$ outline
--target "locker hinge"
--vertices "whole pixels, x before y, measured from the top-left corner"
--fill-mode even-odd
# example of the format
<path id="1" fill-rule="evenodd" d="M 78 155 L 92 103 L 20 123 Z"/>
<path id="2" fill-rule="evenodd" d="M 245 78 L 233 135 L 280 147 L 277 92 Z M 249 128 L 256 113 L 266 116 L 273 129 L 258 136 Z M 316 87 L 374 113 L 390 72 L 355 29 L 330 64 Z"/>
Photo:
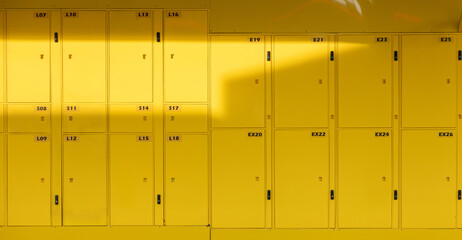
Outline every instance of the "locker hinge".
<path id="1" fill-rule="evenodd" d="M 55 32 L 54 35 L 54 42 L 56 42 L 57 43 L 59 39 L 58 36 L 58 32 Z"/>
<path id="2" fill-rule="evenodd" d="M 160 36 L 160 32 L 157 32 L 157 42 L 160 42 L 161 41 Z"/>
<path id="3" fill-rule="evenodd" d="M 271 200 L 271 190 L 267 190 L 267 200 Z"/>
<path id="4" fill-rule="evenodd" d="M 330 54 L 330 61 L 334 61 L 334 51 L 331 51 Z"/>
<path id="5" fill-rule="evenodd" d="M 55 195 L 55 205 L 59 205 L 59 195 Z"/>
<path id="6" fill-rule="evenodd" d="M 331 200 L 334 200 L 334 190 L 331 190 L 330 192 L 330 196 Z"/>
<path id="7" fill-rule="evenodd" d="M 159 193 L 157 196 L 157 204 L 160 205 L 161 203 L 161 196 Z"/>
<path id="8" fill-rule="evenodd" d="M 269 51 L 267 51 L 267 61 L 271 61 L 271 52 Z"/>
<path id="9" fill-rule="evenodd" d="M 394 190 L 394 200 L 397 200 L 398 198 L 398 191 L 396 190 Z"/>
<path id="10" fill-rule="evenodd" d="M 462 200 L 462 190 L 458 190 L 458 200 Z"/>
<path id="11" fill-rule="evenodd" d="M 462 59 L 462 50 L 459 50 L 458 53 L 458 60 L 461 61 Z"/>
<path id="12" fill-rule="evenodd" d="M 398 61 L 398 51 L 394 51 L 394 61 Z"/>

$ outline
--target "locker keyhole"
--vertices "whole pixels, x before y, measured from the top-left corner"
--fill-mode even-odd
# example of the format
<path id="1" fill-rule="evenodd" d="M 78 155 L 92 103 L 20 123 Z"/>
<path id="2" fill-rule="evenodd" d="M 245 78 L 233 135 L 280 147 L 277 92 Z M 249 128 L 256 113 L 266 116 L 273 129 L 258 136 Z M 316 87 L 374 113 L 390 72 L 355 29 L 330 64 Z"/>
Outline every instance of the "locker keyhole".
<path id="1" fill-rule="evenodd" d="M 143 121 L 147 121 L 147 116 L 143 116 Z"/>
<path id="2" fill-rule="evenodd" d="M 172 122 L 173 121 L 175 120 L 175 116 L 171 116 L 170 118 Z"/>
<path id="3" fill-rule="evenodd" d="M 322 78 L 321 80 L 320 78 L 318 81 L 319 84 L 322 84 L 323 82 Z"/>
<path id="4" fill-rule="evenodd" d="M 143 178 L 143 182 L 147 183 L 145 182 L 147 182 L 147 178 Z"/>
<path id="5" fill-rule="evenodd" d="M 69 59 L 72 59 L 72 54 L 69 54 Z"/>
<path id="6" fill-rule="evenodd" d="M 173 59 L 175 54 L 171 54 L 171 59 Z"/>
<path id="7" fill-rule="evenodd" d="M 382 177 L 382 181 L 386 181 L 386 177 Z"/>
<path id="8" fill-rule="evenodd" d="M 41 178 L 41 183 L 45 183 L 45 178 Z"/>
<path id="9" fill-rule="evenodd" d="M 446 177 L 446 181 L 449 182 L 450 182 L 450 177 Z"/>
<path id="10" fill-rule="evenodd" d="M 41 116 L 41 121 L 45 121 L 45 117 L 43 116 Z"/>
<path id="11" fill-rule="evenodd" d="M 451 80 L 449 79 L 446 80 L 448 85 L 449 84 L 451 83 Z"/>
<path id="12" fill-rule="evenodd" d="M 74 179 L 73 178 L 69 178 L 69 182 L 72 183 L 74 182 Z"/>
<path id="13" fill-rule="evenodd" d="M 44 54 L 41 54 L 40 57 L 40 59 L 44 59 Z"/>
<path id="14" fill-rule="evenodd" d="M 143 54 L 143 59 L 146 59 L 147 54 Z"/>
<path id="15" fill-rule="evenodd" d="M 387 83 L 387 80 L 386 79 L 382 79 L 382 83 L 385 84 Z"/>
<path id="16" fill-rule="evenodd" d="M 171 178 L 171 182 L 174 183 L 175 182 L 175 178 Z"/>
<path id="17" fill-rule="evenodd" d="M 320 177 L 318 178 L 319 182 L 322 182 L 324 180 L 322 179 L 324 178 Z"/>
<path id="18" fill-rule="evenodd" d="M 69 121 L 73 121 L 73 116 L 69 116 Z"/>
<path id="19" fill-rule="evenodd" d="M 255 84 L 259 84 L 259 79 L 255 79 Z"/>
<path id="20" fill-rule="evenodd" d="M 257 182 L 261 179 L 257 176 L 255 179 Z"/>

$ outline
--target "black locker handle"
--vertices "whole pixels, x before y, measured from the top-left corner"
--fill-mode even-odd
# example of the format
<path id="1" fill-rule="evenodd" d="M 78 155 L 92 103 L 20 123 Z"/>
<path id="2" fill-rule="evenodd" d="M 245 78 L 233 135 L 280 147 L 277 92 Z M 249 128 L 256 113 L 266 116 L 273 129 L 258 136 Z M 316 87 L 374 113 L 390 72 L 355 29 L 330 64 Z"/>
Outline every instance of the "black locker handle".
<path id="1" fill-rule="evenodd" d="M 458 200 L 462 200 L 462 190 L 458 190 Z"/>
<path id="2" fill-rule="evenodd" d="M 269 51 L 267 51 L 267 61 L 271 61 L 271 52 Z"/>
<path id="3" fill-rule="evenodd" d="M 398 191 L 396 190 L 394 190 L 394 200 L 397 200 L 398 198 Z"/>
<path id="4" fill-rule="evenodd" d="M 267 190 L 267 200 L 271 200 L 271 190 Z"/>
<path id="5" fill-rule="evenodd" d="M 461 61 L 462 59 L 462 50 L 459 50 L 458 53 L 458 60 Z"/>
<path id="6" fill-rule="evenodd" d="M 394 61 L 398 61 L 398 51 L 394 51 Z"/>
<path id="7" fill-rule="evenodd" d="M 330 54 L 330 61 L 334 61 L 334 51 L 331 51 Z"/>
<path id="8" fill-rule="evenodd" d="M 160 205 L 161 203 L 161 196 L 159 193 L 157 196 L 157 204 Z"/>
<path id="9" fill-rule="evenodd" d="M 160 42 L 161 41 L 160 36 L 160 32 L 157 32 L 157 42 Z"/>
<path id="10" fill-rule="evenodd" d="M 334 190 L 331 190 L 330 192 L 330 196 L 331 200 L 334 200 Z"/>
<path id="11" fill-rule="evenodd" d="M 59 195 L 55 195 L 55 205 L 59 205 Z"/>
<path id="12" fill-rule="evenodd" d="M 56 42 L 57 44 L 58 40 L 58 32 L 55 32 L 54 35 L 54 42 Z"/>

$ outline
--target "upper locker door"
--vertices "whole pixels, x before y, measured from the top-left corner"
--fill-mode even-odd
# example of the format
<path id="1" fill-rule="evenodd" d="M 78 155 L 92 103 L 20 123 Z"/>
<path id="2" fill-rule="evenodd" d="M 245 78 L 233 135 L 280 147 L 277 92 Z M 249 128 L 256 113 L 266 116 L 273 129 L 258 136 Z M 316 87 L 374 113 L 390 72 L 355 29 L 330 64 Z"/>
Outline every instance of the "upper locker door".
<path id="1" fill-rule="evenodd" d="M 392 78 L 391 80 L 392 60 L 391 37 L 388 35 L 379 35 L 375 36 L 338 36 L 338 101 L 339 127 L 391 127 L 392 111 Z"/>
<path id="2" fill-rule="evenodd" d="M 111 102 L 152 102 L 152 92 L 153 82 L 152 75 L 153 33 L 153 17 L 151 11 L 110 11 L 110 77 L 109 86 L 110 90 L 109 94 Z"/>
<path id="3" fill-rule="evenodd" d="M 7 13 L 7 96 L 8 102 L 50 102 L 50 38 L 50 16 L 48 11 L 16 10 L 9 10 Z"/>
<path id="4" fill-rule="evenodd" d="M 164 86 L 165 102 L 192 102 L 197 103 L 207 102 L 208 90 L 208 38 L 207 11 L 164 11 Z"/>
<path id="5" fill-rule="evenodd" d="M 62 28 L 63 26 L 63 102 L 106 102 L 106 11 L 63 11 Z"/>
<path id="6" fill-rule="evenodd" d="M 265 203 L 266 199 L 265 186 L 265 144 L 264 135 L 261 130 L 220 130 L 222 131 L 212 131 L 212 228 L 263 228 L 265 225 Z"/>
<path id="7" fill-rule="evenodd" d="M 457 155 L 456 135 L 454 130 L 405 130 L 402 134 L 402 228 L 456 228 L 456 203 L 457 199 L 456 180 L 456 163 Z"/>
<path id="8" fill-rule="evenodd" d="M 265 90 L 265 83 L 264 64 L 266 59 L 264 49 L 264 36 L 212 36 L 211 45 L 211 69 L 212 123 L 212 127 L 264 127 L 265 115 L 265 106 L 264 102 Z"/>
<path id="9" fill-rule="evenodd" d="M 456 127 L 457 109 L 457 81 L 456 77 L 457 65 L 457 51 L 454 35 L 407 35 L 402 37 L 402 127 Z"/>
<path id="10" fill-rule="evenodd" d="M 275 49 L 274 53 L 275 67 L 275 121 L 276 127 L 327 127 L 328 123 L 328 41 L 326 37 L 322 36 L 317 37 L 297 36 L 279 36 L 275 38 Z"/>

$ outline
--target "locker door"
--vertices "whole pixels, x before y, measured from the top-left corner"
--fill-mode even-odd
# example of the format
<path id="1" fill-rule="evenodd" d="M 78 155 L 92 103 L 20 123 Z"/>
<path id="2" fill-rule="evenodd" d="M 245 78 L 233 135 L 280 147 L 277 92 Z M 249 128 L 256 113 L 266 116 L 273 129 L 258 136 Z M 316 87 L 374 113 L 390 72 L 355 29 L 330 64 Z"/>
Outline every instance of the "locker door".
<path id="1" fill-rule="evenodd" d="M 185 11 L 177 12 L 182 16 L 176 17 L 172 11 L 164 11 L 164 93 L 166 102 L 207 102 L 208 88 L 208 36 L 207 11 Z"/>
<path id="2" fill-rule="evenodd" d="M 451 35 L 409 35 L 402 37 L 402 120 L 403 127 L 456 127 L 457 87 L 456 74 L 457 66 L 457 51 L 455 43 L 455 37 Z"/>
<path id="3" fill-rule="evenodd" d="M 276 131 L 275 136 L 275 223 L 277 228 L 328 228 L 329 176 L 329 143 L 326 129 L 315 129 L 317 130 L 293 131 Z"/>
<path id="4" fill-rule="evenodd" d="M 211 51 L 211 67 L 212 127 L 263 127 L 265 119 L 264 99 L 265 93 L 264 65 L 266 58 L 264 50 L 264 36 L 212 36 Z"/>
<path id="5" fill-rule="evenodd" d="M 165 181 L 166 185 L 165 200 L 165 225 L 208 225 L 208 143 L 208 135 L 167 135 L 166 142 L 166 177 Z"/>
<path id="6" fill-rule="evenodd" d="M 51 218 L 50 214 L 51 210 L 50 206 L 51 202 L 50 195 L 50 143 L 49 136 L 44 135 L 16 134 L 9 134 L 8 139 L 8 226 L 49 226 Z"/>
<path id="7" fill-rule="evenodd" d="M 208 132 L 208 118 L 207 113 L 208 105 L 165 105 L 165 132 Z"/>
<path id="8" fill-rule="evenodd" d="M 375 35 L 373 36 L 339 36 L 338 43 L 338 83 L 339 127 L 391 127 L 392 111 L 392 81 L 391 77 L 392 63 L 391 35 Z"/>
<path id="9" fill-rule="evenodd" d="M 153 147 L 151 135 L 111 135 L 110 138 L 111 194 L 111 225 L 153 225 L 153 213 L 154 195 L 153 190 L 154 186 L 153 171 Z"/>
<path id="10" fill-rule="evenodd" d="M 392 158 L 391 133 L 389 129 L 340 129 L 339 134 L 338 161 L 338 206 L 339 228 L 391 228 L 391 207 L 393 195 L 391 174 Z"/>
<path id="11" fill-rule="evenodd" d="M 217 228 L 263 228 L 265 223 L 265 203 L 266 199 L 265 186 L 265 146 L 264 135 L 261 130 L 223 130 L 221 131 L 213 131 L 212 136 L 212 227 Z"/>
<path id="12" fill-rule="evenodd" d="M 7 106 L 8 112 L 8 132 L 50 132 L 50 105 L 13 105 L 11 104 Z"/>
<path id="13" fill-rule="evenodd" d="M 110 81 L 109 85 L 110 89 L 110 102 L 152 102 L 152 85 L 153 81 L 152 74 L 152 60 L 153 20 L 151 11 L 110 11 Z"/>
<path id="14" fill-rule="evenodd" d="M 457 197 L 456 184 L 456 140 L 455 131 L 451 130 L 408 130 L 402 132 L 402 216 L 403 228 L 456 228 L 456 201 Z"/>
<path id="15" fill-rule="evenodd" d="M 63 17 L 62 22 L 63 26 L 63 102 L 105 102 L 106 98 L 106 40 L 105 11 L 63 11 Z"/>
<path id="16" fill-rule="evenodd" d="M 50 17 L 48 11 L 19 10 L 9 10 L 7 14 L 7 90 L 8 102 L 49 102 L 50 98 Z"/>
<path id="17" fill-rule="evenodd" d="M 106 135 L 101 134 L 99 135 L 64 135 L 63 154 L 63 224 L 67 226 L 74 226 L 83 225 L 87 226 L 96 225 L 107 225 L 106 191 Z"/>
<path id="18" fill-rule="evenodd" d="M 106 118 L 107 108 L 106 104 L 64 104 L 62 112 L 62 132 L 106 132 L 106 124 L 107 120 Z"/>
<path id="19" fill-rule="evenodd" d="M 7 193 L 6 184 L 6 172 L 5 167 L 6 169 L 5 154 L 4 135 L 0 133 L 0 226 L 4 226 L 5 224 L 5 219 L 6 213 L 5 209 L 6 205 L 6 191 Z"/>
<path id="20" fill-rule="evenodd" d="M 5 70 L 5 55 L 6 57 L 5 46 L 6 46 L 4 38 L 5 34 L 4 24 L 5 22 L 5 12 L 1 10 L 0 15 L 0 33 L 2 37 L 0 39 L 0 80 L 1 78 L 0 85 L 0 101 L 4 102 L 4 95 L 3 90 L 4 92 Z M 0 222 L 2 221 L 1 219 Z"/>
<path id="21" fill-rule="evenodd" d="M 275 49 L 274 53 L 275 65 L 275 121 L 276 127 L 327 127 L 328 123 L 328 39 L 324 37 L 293 36 L 279 36 L 275 38 Z"/>
<path id="22" fill-rule="evenodd" d="M 152 132 L 152 105 L 111 105 L 109 111 L 109 128 L 111 132 Z"/>

